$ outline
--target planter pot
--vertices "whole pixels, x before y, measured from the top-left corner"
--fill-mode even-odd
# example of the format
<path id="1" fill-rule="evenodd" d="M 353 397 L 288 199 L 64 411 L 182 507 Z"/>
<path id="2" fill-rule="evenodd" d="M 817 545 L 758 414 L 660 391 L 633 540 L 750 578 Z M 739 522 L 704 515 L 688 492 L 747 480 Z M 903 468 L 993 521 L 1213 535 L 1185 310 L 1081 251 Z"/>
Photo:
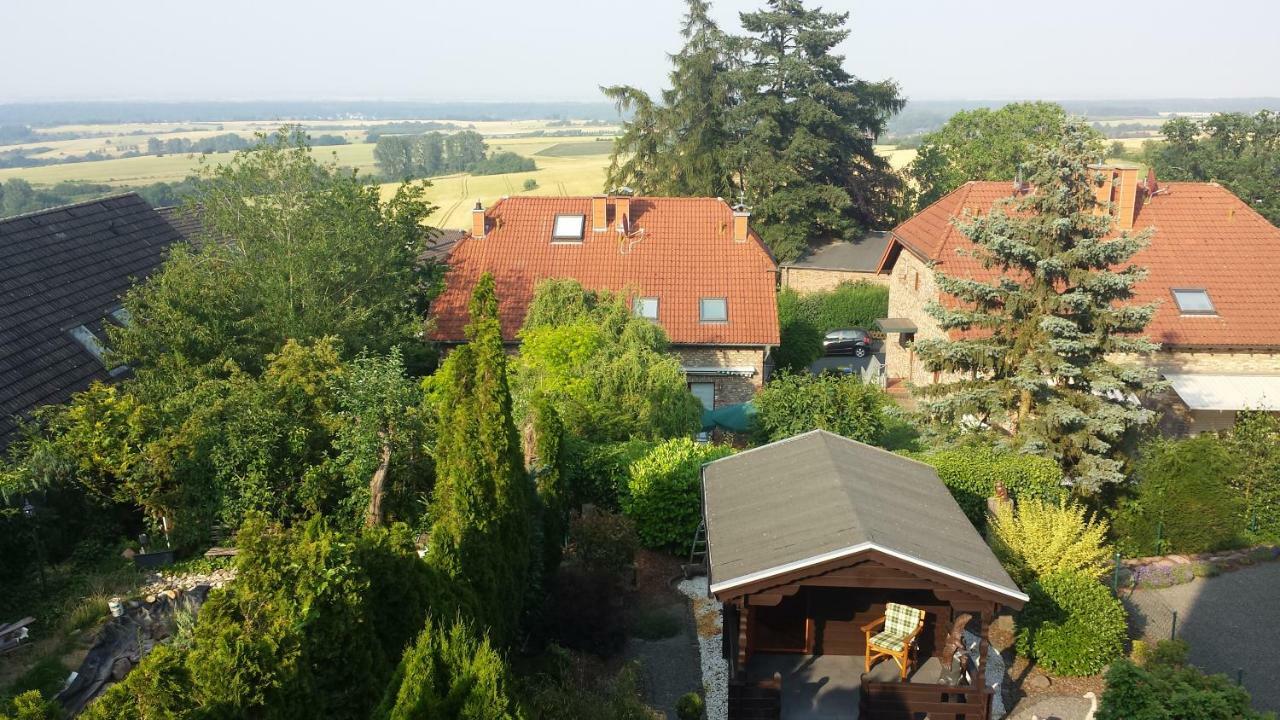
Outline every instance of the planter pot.
<path id="1" fill-rule="evenodd" d="M 174 562 L 174 552 L 171 548 L 165 550 L 139 554 L 134 557 L 135 566 L 141 569 L 159 567 L 169 565 Z"/>

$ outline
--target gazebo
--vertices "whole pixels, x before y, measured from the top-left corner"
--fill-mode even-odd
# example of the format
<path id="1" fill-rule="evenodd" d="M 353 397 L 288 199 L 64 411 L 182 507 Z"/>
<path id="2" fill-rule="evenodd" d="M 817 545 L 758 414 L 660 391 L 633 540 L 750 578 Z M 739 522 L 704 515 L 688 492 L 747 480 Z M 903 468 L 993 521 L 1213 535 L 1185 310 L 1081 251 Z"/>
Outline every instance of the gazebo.
<path id="1" fill-rule="evenodd" d="M 985 676 L 989 626 L 1001 607 L 1021 608 L 1028 598 L 1013 582 L 937 476 L 932 466 L 819 429 L 706 464 L 701 472 L 710 592 L 723 605 L 724 651 L 729 664 L 730 720 L 762 718 L 860 718 L 878 720 L 986 720 L 990 715 L 992 688 Z M 904 665 L 889 657 L 866 671 L 867 641 L 890 602 L 923 611 L 923 627 L 909 644 Z M 941 657 L 950 633 L 957 638 L 964 631 L 977 642 L 959 653 L 974 660 L 959 674 L 952 657 Z M 962 614 L 971 618 L 966 627 L 957 627 Z"/>

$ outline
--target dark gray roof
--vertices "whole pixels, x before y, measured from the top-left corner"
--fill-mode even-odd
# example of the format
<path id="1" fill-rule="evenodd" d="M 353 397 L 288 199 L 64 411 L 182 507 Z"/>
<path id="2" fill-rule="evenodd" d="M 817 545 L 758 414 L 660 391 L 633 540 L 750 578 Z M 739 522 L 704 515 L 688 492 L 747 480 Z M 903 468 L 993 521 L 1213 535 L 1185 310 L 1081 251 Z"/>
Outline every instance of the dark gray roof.
<path id="1" fill-rule="evenodd" d="M 877 550 L 1012 599 L 1026 600 L 938 477 L 933 467 L 820 429 L 709 463 L 702 469 L 711 587 L 714 593 L 821 562 Z"/>
<path id="2" fill-rule="evenodd" d="M 421 259 L 442 262 L 446 260 L 459 240 L 466 235 L 466 231 L 453 229 L 436 229 L 434 234 L 428 242 L 426 248 L 421 255 Z"/>
<path id="3" fill-rule="evenodd" d="M 67 401 L 72 393 L 86 388 L 94 380 L 108 380 L 111 376 L 105 367 L 69 333 L 74 328 L 83 324 L 104 342 L 103 323 L 135 278 L 145 277 L 162 261 L 167 248 L 182 236 L 137 194 L 127 194 L 0 220 L 0 449 L 8 444 L 16 427 L 15 419 L 42 405 Z"/>
<path id="4" fill-rule="evenodd" d="M 877 270 L 882 255 L 889 241 L 890 232 L 884 231 L 870 231 L 863 237 L 853 241 L 837 240 L 809 248 L 801 258 L 783 267 L 873 272 Z"/>
<path id="5" fill-rule="evenodd" d="M 202 220 L 199 209 L 186 206 L 166 206 L 155 208 L 155 211 L 165 218 L 187 241 L 196 241 L 204 230 Z"/>

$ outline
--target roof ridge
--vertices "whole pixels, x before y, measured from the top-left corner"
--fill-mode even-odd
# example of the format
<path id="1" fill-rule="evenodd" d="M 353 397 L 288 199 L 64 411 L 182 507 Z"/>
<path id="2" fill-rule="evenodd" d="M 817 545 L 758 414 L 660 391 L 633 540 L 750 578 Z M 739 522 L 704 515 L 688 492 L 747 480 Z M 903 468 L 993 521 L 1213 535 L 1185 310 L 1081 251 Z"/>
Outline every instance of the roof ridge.
<path id="1" fill-rule="evenodd" d="M 98 203 L 104 201 L 134 196 L 144 200 L 136 191 L 126 191 L 72 203 L 68 203 L 0 218 L 0 224 L 15 220 L 28 218 L 40 215 Z"/>

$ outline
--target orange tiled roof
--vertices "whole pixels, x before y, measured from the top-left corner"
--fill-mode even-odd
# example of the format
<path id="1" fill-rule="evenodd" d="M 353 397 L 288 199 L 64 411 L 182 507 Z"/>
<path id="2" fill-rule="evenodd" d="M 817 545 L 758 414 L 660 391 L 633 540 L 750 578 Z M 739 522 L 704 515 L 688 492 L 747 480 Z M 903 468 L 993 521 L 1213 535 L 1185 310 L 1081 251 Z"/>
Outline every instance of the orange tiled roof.
<path id="1" fill-rule="evenodd" d="M 1169 346 L 1192 348 L 1241 348 L 1280 347 L 1280 230 L 1227 190 L 1213 183 L 1161 182 L 1160 191 L 1145 201 L 1139 197 L 1133 232 L 1152 227 L 1155 232 L 1148 246 L 1133 257 L 1134 264 L 1148 268 L 1148 277 L 1135 287 L 1136 303 L 1160 303 L 1146 333 L 1151 340 Z M 988 280 L 996 274 L 956 251 L 974 246 L 950 221 L 965 212 L 987 212 L 997 200 L 1013 195 L 1011 182 L 974 181 L 964 185 L 895 228 L 894 239 L 881 262 L 881 273 L 892 263 L 894 245 L 901 245 L 925 260 L 935 261 L 944 273 Z M 1217 315 L 1182 315 L 1171 297 L 1173 288 L 1206 289 L 1216 309 Z"/>
<path id="2" fill-rule="evenodd" d="M 467 305 L 476 280 L 486 271 L 493 273 L 500 304 L 500 316 L 504 340 L 515 341 L 538 281 L 548 278 L 574 278 L 590 289 L 634 292 L 634 296 L 659 297 L 659 321 L 674 344 L 743 345 L 778 345 L 779 333 L 776 305 L 776 264 L 753 231 L 745 243 L 732 240 L 732 209 L 718 198 L 631 198 L 631 235 L 622 240 L 613 217 L 614 198 L 609 199 L 609 231 L 593 232 L 590 197 L 515 197 L 503 199 L 486 211 L 487 233 L 480 239 L 467 234 L 449 255 L 445 291 L 433 302 L 431 312 L 436 324 L 431 337 L 444 341 L 461 341 L 469 318 Z M 580 243 L 550 242 L 554 220 L 557 214 L 585 215 L 584 240 Z M 700 323 L 699 298 L 727 297 L 728 322 Z"/>

